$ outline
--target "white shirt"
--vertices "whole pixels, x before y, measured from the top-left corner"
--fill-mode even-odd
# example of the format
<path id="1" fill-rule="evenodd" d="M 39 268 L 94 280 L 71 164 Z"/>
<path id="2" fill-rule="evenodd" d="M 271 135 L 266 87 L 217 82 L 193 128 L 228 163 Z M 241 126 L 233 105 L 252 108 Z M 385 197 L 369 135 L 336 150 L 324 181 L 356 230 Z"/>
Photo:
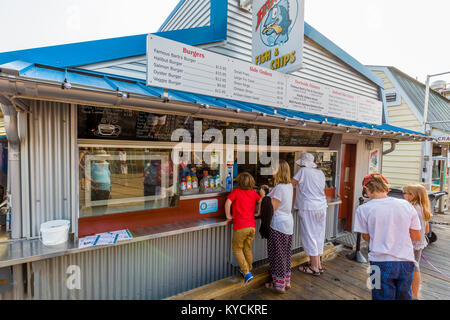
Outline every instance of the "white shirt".
<path id="1" fill-rule="evenodd" d="M 327 202 L 324 189 L 326 184 L 326 179 L 324 174 L 321 170 L 313 168 L 301 167 L 297 172 L 293 178 L 298 182 L 296 189 L 296 195 L 295 200 L 294 209 L 303 210 L 309 210 L 313 211 L 320 210 L 327 208 Z"/>
<path id="2" fill-rule="evenodd" d="M 122 161 L 126 161 L 127 153 L 124 151 L 119 151 L 119 160 Z"/>
<path id="3" fill-rule="evenodd" d="M 426 222 L 423 215 L 422 208 L 421 206 L 417 204 L 413 207 L 415 208 L 418 215 L 421 227 L 421 240 L 417 242 L 413 242 L 413 246 L 415 250 L 417 250 L 424 249 L 427 245 L 426 237 L 425 236 L 426 226 Z"/>
<path id="4" fill-rule="evenodd" d="M 274 198 L 280 201 L 280 205 L 274 213 L 272 219 L 270 227 L 275 230 L 289 235 L 293 235 L 293 220 L 292 211 L 293 191 L 293 187 L 291 183 L 287 184 L 280 184 L 276 185 L 273 189 L 267 196 Z"/>
<path id="5" fill-rule="evenodd" d="M 366 233 L 370 235 L 369 251 L 369 261 L 409 261 L 414 262 L 413 246 L 409 231 L 410 229 L 417 230 L 421 229 L 419 218 L 415 209 L 409 202 L 405 200 L 388 197 L 381 199 L 373 199 L 357 208 L 355 216 L 354 232 Z"/>

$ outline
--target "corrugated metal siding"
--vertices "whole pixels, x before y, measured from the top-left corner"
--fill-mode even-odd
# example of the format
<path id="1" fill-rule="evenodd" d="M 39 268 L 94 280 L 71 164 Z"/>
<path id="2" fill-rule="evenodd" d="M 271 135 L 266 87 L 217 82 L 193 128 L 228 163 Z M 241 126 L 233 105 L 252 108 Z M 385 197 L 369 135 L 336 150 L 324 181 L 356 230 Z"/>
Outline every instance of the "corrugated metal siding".
<path id="1" fill-rule="evenodd" d="M 260 227 L 261 221 L 257 219 L 256 232 L 255 237 L 253 243 L 252 250 L 253 254 L 253 258 L 255 262 L 267 259 L 268 258 L 267 251 L 267 239 L 262 239 L 260 234 L 258 231 Z M 327 211 L 326 225 L 325 238 L 329 239 L 336 236 L 334 228 L 335 224 L 335 214 L 336 206 L 330 206 Z M 300 235 L 299 218 L 295 212 L 293 215 L 294 219 L 294 231 L 292 243 L 292 250 L 298 249 L 302 247 Z M 230 260 L 234 266 L 238 265 L 236 260 L 232 252 L 230 250 Z"/>
<path id="2" fill-rule="evenodd" d="M 232 275 L 234 269 L 228 260 L 231 247 L 231 227 L 228 225 L 220 227 L 191 232 L 168 237 L 122 245 L 34 262 L 32 268 L 34 275 L 34 299 L 74 299 L 78 300 L 105 299 L 161 299 Z M 71 265 L 76 265 L 80 267 L 81 273 L 81 290 L 68 290 L 66 286 L 67 277 L 66 270 Z"/>
<path id="3" fill-rule="evenodd" d="M 232 275 L 235 269 L 235 262 L 231 247 L 232 230 L 230 225 L 151 240 L 139 242 L 38 261 L 31 264 L 34 278 L 34 292 L 33 299 L 66 299 L 81 300 L 104 299 L 160 299 L 177 294 Z M 66 281 L 69 275 L 66 271 L 70 265 L 80 266 L 81 275 L 81 290 L 69 290 L 66 286 Z M 266 243 L 257 232 L 253 248 L 255 262 L 267 258 Z M 329 209 L 327 220 L 327 238 L 334 236 L 333 230 L 334 218 L 334 209 Z M 301 244 L 299 233 L 295 231 L 293 241 L 293 249 L 300 248 Z M 294 230 L 299 230 L 297 214 L 294 220 Z"/>
<path id="4" fill-rule="evenodd" d="M 373 98 L 379 100 L 378 91 L 378 87 L 330 53 L 319 46 L 310 39 L 305 36 L 303 60 L 305 68 L 292 74 L 302 78 L 322 83 L 331 86 Z M 252 16 L 248 11 L 239 8 L 238 0 L 228 0 L 228 17 L 227 38 L 226 43 L 219 46 L 205 48 L 209 50 L 224 55 L 249 62 L 251 62 Z M 146 80 L 146 56 L 140 56 L 135 58 L 118 60 L 105 63 L 93 64 L 80 67 L 86 69 L 95 71 Z M 165 26 L 164 30 L 168 31 L 183 25 L 185 21 L 181 17 L 180 12 L 180 21 Z M 175 20 L 176 14 L 172 20 Z"/>
<path id="5" fill-rule="evenodd" d="M 210 24 L 210 9 L 211 7 L 210 0 L 186 0 L 180 7 L 177 11 L 166 24 L 161 30 L 162 31 L 176 30 L 192 28 L 198 27 L 209 26 Z"/>
<path id="6" fill-rule="evenodd" d="M 24 281 L 23 277 L 24 275 L 23 268 L 24 268 L 28 267 L 24 264 L 25 265 L 17 265 L 10 267 L 12 270 L 12 276 L 13 286 L 12 290 L 0 294 L 0 301 L 7 300 L 22 300 L 27 299 L 26 290 L 24 286 Z"/>
<path id="7" fill-rule="evenodd" d="M 25 189 L 23 195 L 23 222 L 28 230 L 24 229 L 24 237 L 38 237 L 40 224 L 48 220 L 61 219 L 71 220 L 71 193 L 70 184 L 72 163 L 70 154 L 71 146 L 71 139 L 76 139 L 70 135 L 70 104 L 41 101 L 32 101 L 28 122 L 28 137 L 25 142 L 25 150 L 22 160 L 23 166 L 28 166 L 28 170 L 23 171 L 22 180 Z"/>

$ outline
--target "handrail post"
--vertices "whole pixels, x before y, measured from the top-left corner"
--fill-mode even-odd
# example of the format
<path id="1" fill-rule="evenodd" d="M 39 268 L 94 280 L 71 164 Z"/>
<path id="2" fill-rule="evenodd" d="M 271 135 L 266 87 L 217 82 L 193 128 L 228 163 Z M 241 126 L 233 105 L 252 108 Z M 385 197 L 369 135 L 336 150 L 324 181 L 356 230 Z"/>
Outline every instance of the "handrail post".
<path id="1" fill-rule="evenodd" d="M 348 259 L 356 261 L 360 263 L 367 263 L 367 259 L 363 256 L 360 250 L 361 237 L 361 233 L 357 232 L 357 236 L 356 245 L 355 251 L 347 256 Z M 359 199 L 359 205 L 361 205 L 364 203 L 364 199 L 365 198 L 361 197 Z"/>

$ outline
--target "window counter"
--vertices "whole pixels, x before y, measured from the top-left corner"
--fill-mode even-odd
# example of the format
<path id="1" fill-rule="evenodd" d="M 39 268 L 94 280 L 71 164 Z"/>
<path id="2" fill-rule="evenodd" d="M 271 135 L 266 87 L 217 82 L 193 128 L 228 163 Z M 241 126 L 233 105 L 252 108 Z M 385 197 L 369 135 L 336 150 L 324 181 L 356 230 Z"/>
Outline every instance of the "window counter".
<path id="1" fill-rule="evenodd" d="M 88 251 L 95 250 L 142 241 L 171 236 L 178 234 L 223 226 L 231 223 L 222 218 L 205 218 L 197 220 L 173 223 L 169 224 L 128 230 L 134 238 L 127 240 L 119 241 L 115 244 L 94 246 L 82 248 L 78 248 L 78 241 L 72 239 L 63 244 L 54 246 L 45 246 L 40 239 L 25 240 L 9 241 L 4 243 L 0 243 L 0 268 L 14 265 L 47 259 L 65 255 Z"/>

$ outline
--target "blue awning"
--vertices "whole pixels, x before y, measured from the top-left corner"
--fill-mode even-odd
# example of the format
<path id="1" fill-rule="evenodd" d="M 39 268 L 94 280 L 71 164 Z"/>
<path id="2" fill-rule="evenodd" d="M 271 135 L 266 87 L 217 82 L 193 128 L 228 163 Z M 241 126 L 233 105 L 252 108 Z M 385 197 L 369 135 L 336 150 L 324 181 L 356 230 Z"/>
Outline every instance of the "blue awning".
<path id="1" fill-rule="evenodd" d="M 16 61 L 0 65 L 0 72 L 26 79 L 57 83 L 59 86 L 66 82 L 73 86 L 79 86 L 83 88 L 89 88 L 107 92 L 124 93 L 128 95 L 137 95 L 151 98 L 164 100 L 164 89 L 157 87 L 147 86 L 144 82 L 134 79 L 75 69 L 66 69 L 50 67 L 22 61 Z M 276 116 L 308 122 L 327 124 L 350 128 L 355 128 L 376 131 L 382 131 L 387 133 L 406 134 L 424 136 L 426 134 L 386 124 L 377 125 L 361 122 L 331 117 L 298 111 L 279 108 L 215 97 L 169 89 L 166 99 L 185 103 L 202 105 L 206 107 L 221 108 L 257 113 L 263 115 L 269 115 Z"/>

